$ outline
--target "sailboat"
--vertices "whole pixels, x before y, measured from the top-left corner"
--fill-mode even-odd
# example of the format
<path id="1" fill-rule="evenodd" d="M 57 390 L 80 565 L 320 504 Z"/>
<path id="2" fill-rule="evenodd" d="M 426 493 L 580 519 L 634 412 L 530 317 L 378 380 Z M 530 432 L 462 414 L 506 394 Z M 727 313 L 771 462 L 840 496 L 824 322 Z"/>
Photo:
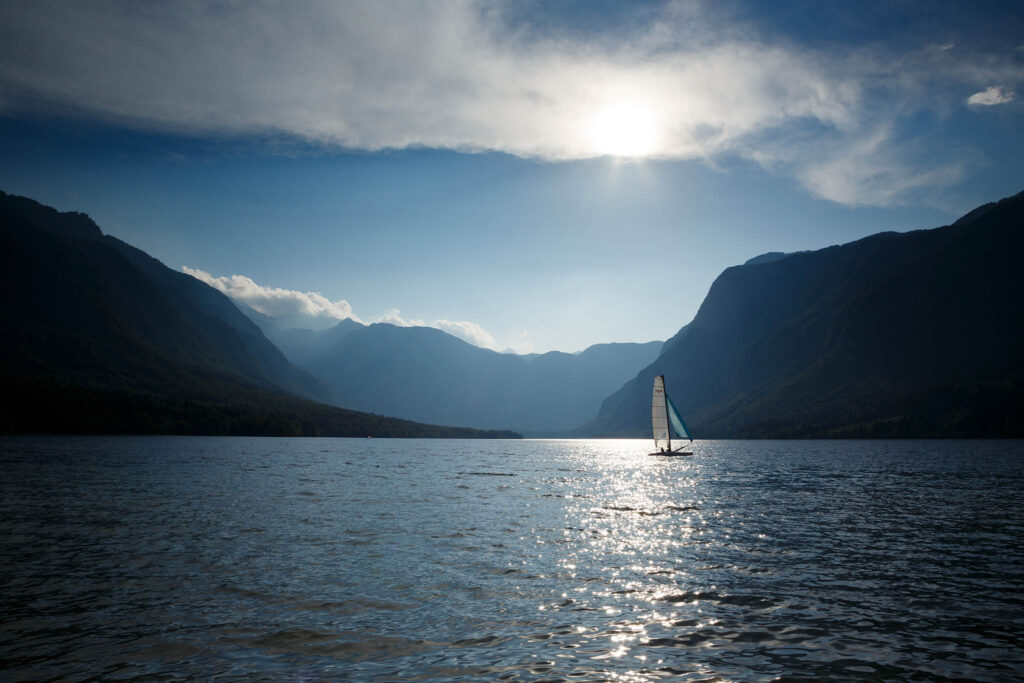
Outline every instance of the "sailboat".
<path id="1" fill-rule="evenodd" d="M 692 444 L 693 439 L 687 427 L 675 408 L 665 389 L 664 375 L 654 377 L 652 408 L 653 435 L 656 451 L 649 455 L 680 456 L 691 456 L 692 452 L 672 449 L 672 435 L 673 429 L 679 437 L 689 439 Z"/>

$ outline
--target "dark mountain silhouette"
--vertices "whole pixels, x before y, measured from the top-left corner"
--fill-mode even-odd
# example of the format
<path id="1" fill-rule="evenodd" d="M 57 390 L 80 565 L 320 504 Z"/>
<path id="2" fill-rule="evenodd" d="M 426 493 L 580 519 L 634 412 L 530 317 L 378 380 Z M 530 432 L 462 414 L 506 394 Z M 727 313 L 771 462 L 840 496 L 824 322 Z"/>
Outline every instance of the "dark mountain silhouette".
<path id="1" fill-rule="evenodd" d="M 604 396 L 656 357 L 662 342 L 642 344 L 597 344 L 577 354 L 556 352 L 526 355 L 507 354 L 476 347 L 442 331 L 425 327 L 401 327 L 381 323 L 368 326 L 346 319 L 333 328 L 317 333 L 306 330 L 278 330 L 257 316 L 269 337 L 275 340 L 291 360 L 330 386 L 338 406 L 378 412 L 415 420 L 478 427 L 503 427 L 527 433 L 550 435 L 564 433 L 594 414 Z"/>
<path id="2" fill-rule="evenodd" d="M 292 364 L 227 297 L 186 274 L 170 270 L 147 254 L 103 233 L 85 214 L 59 212 L 31 200 L 0 193 L 0 343 L 0 381 L 6 400 L 0 410 L 0 431 L 74 432 L 273 433 L 311 433 L 361 435 L 452 435 L 454 431 L 344 411 L 311 402 L 330 398 L 328 388 Z M 476 435 L 467 429 L 461 435 Z"/>
<path id="3" fill-rule="evenodd" d="M 648 435 L 650 388 L 655 375 L 665 374 L 670 394 L 696 434 L 703 437 L 918 436 L 1024 436 L 1024 278 L 1019 267 L 1024 238 L 1024 193 L 972 211 L 949 227 L 905 233 L 882 233 L 845 245 L 788 255 L 773 254 L 724 271 L 715 281 L 694 319 L 668 341 L 658 359 L 604 401 L 597 417 L 576 432 L 583 435 Z"/>

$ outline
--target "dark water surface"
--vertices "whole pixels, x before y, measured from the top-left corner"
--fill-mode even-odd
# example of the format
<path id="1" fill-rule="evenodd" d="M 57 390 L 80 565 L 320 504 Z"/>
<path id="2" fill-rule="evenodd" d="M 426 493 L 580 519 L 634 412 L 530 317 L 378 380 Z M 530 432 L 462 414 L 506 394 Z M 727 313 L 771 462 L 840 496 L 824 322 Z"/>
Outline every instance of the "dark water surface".
<path id="1" fill-rule="evenodd" d="M 485 441 L 96 437 L 0 439 L 0 677 L 7 680 L 169 678 L 414 681 L 433 680 L 773 680 L 777 679 L 1024 680 L 1024 442 L 696 442 L 692 459 L 647 457 L 648 441 Z"/>

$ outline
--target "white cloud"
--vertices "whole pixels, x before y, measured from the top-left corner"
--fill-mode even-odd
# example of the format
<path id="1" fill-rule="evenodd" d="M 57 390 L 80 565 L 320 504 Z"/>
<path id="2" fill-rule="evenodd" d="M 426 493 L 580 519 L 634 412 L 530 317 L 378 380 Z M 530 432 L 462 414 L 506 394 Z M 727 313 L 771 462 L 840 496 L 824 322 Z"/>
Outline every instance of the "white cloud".
<path id="1" fill-rule="evenodd" d="M 492 334 L 478 324 L 468 321 L 455 321 L 444 319 L 436 319 L 431 324 L 421 319 L 403 318 L 398 308 L 392 308 L 382 315 L 373 318 L 373 322 L 387 323 L 404 327 L 431 327 L 441 330 L 466 342 L 479 347 L 494 350 L 499 349 Z"/>
<path id="2" fill-rule="evenodd" d="M 0 82 L 13 90 L 67 102 L 122 119 L 196 131 L 289 133 L 330 144 L 369 150 L 421 146 L 473 150 L 499 150 L 523 156 L 557 160 L 599 156 L 603 151 L 587 134 L 591 123 L 608 106 L 630 105 L 653 109 L 658 123 L 658 155 L 689 158 L 709 155 L 743 136 L 793 117 L 806 117 L 843 126 L 853 93 L 817 60 L 793 50 L 764 44 L 730 42 L 684 47 L 674 44 L 683 28 L 669 14 L 630 44 L 593 44 L 548 38 L 523 38 L 503 33 L 499 15 L 477 2 L 378 2 L 242 3 L 227 5 L 172 3 L 143 6 L 117 0 L 81 3 L 38 0 L 2 10 L 9 45 L 0 64 Z"/>
<path id="3" fill-rule="evenodd" d="M 621 37 L 568 35 L 507 25 L 500 2 L 414 0 L 276 2 L 267 0 L 237 3 L 34 0 L 0 5 L 0 109 L 9 110 L 25 102 L 45 101 L 78 107 L 118 121 L 190 133 L 292 136 L 318 144 L 366 150 L 418 146 L 473 151 L 494 150 L 552 161 L 592 157 L 621 145 L 594 137 L 594 127 L 611 108 L 638 110 L 653 129 L 642 140 L 653 156 L 676 159 L 710 159 L 723 154 L 741 154 L 805 181 L 830 163 L 845 167 L 844 176 L 859 198 L 877 184 L 868 151 L 899 156 L 892 144 L 869 145 L 878 130 L 896 130 L 895 123 L 925 109 L 940 108 L 959 88 L 1019 80 L 1024 72 L 1013 60 L 972 59 L 966 49 L 926 49 L 916 53 L 824 52 L 760 36 L 755 30 L 711 17 L 714 4 L 669 2 L 647 26 L 622 32 Z M 778 136 L 794 129 L 807 136 L 806 157 L 779 162 L 771 147 Z M 904 158 L 888 164 L 897 186 L 942 181 Z M 994 104 L 1011 100 L 1014 92 L 994 86 L 970 97 L 971 104 Z M 809 191 L 843 203 L 851 192 L 833 183 L 808 182 Z M 821 148 L 843 153 L 849 148 L 862 148 L 866 163 L 851 165 L 839 157 L 820 159 Z M 891 191 L 881 203 L 899 201 Z"/>
<path id="4" fill-rule="evenodd" d="M 392 308 L 385 313 L 370 319 L 376 323 L 385 323 L 403 327 L 424 327 L 428 326 L 426 322 L 420 319 L 407 319 L 402 317 L 398 308 Z"/>
<path id="5" fill-rule="evenodd" d="M 433 326 L 478 347 L 497 350 L 497 346 L 493 335 L 476 323 L 465 321 L 452 321 L 444 319 L 434 320 Z"/>
<path id="6" fill-rule="evenodd" d="M 990 106 L 1008 103 L 1014 100 L 1016 96 L 1016 92 L 1001 85 L 994 85 L 982 91 L 973 94 L 967 100 L 967 104 L 979 106 Z"/>
<path id="7" fill-rule="evenodd" d="M 324 329 L 345 318 L 363 322 L 353 311 L 349 303 L 344 300 L 332 301 L 318 292 L 303 292 L 263 286 L 244 275 L 216 276 L 202 270 L 183 266 L 182 271 L 211 286 L 233 299 L 247 305 L 261 313 L 275 319 L 285 327 L 303 327 L 313 329 Z M 381 315 L 371 318 L 371 322 L 387 323 L 403 327 L 434 327 L 478 347 L 497 350 L 498 346 L 493 335 L 477 323 L 439 319 L 429 323 L 421 319 L 403 317 L 399 309 L 393 308 Z"/>
<path id="8" fill-rule="evenodd" d="M 318 292 L 303 292 L 263 286 L 256 283 L 250 278 L 242 275 L 214 276 L 204 271 L 183 266 L 182 271 L 215 288 L 231 298 L 247 305 L 259 312 L 274 318 L 281 319 L 290 324 L 320 323 L 322 327 L 348 317 L 361 323 L 346 300 L 332 301 Z"/>

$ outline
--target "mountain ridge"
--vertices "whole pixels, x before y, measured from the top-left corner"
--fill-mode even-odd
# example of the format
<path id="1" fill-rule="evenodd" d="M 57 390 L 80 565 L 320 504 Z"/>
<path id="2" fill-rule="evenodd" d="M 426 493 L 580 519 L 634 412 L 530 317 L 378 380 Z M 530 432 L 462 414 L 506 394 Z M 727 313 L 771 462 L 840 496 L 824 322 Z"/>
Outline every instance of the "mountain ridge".
<path id="1" fill-rule="evenodd" d="M 695 318 L 670 339 L 658 359 L 605 399 L 597 416 L 575 432 L 581 435 L 646 435 L 648 388 L 655 375 L 665 374 L 674 399 L 698 436 L 921 436 L 1024 435 L 1021 370 L 1024 366 L 1024 287 L 1017 276 L 1014 255 L 1021 253 L 1024 193 L 973 210 L 949 226 L 903 233 L 883 232 L 846 244 L 725 269 L 712 285 Z"/>
<path id="2" fill-rule="evenodd" d="M 131 429 L 135 426 L 170 433 L 284 433 L 357 435 L 372 428 L 380 434 L 511 434 L 510 428 L 536 435 L 647 436 L 650 381 L 665 373 L 674 401 L 698 436 L 763 437 L 850 436 L 1024 436 L 1024 280 L 1018 276 L 1016 257 L 1024 247 L 1024 193 L 977 207 L 949 225 L 928 230 L 880 233 L 815 251 L 765 253 L 720 273 L 692 320 L 664 343 L 594 345 L 579 353 L 504 354 L 474 346 L 438 329 L 343 321 L 324 331 L 275 329 L 272 320 L 233 301 L 192 276 L 172 270 L 142 251 L 106 234 L 84 213 L 58 211 L 28 199 L 0 193 L 0 304 L 0 379 L 9 394 L 25 398 L 0 412 L 0 429 Z M 383 417 L 384 413 L 403 417 L 404 427 Z M 332 401 L 337 409 L 313 401 Z"/>
<path id="3" fill-rule="evenodd" d="M 662 342 L 596 344 L 576 354 L 554 351 L 541 354 L 515 355 L 478 347 L 436 328 L 398 326 L 387 323 L 363 324 L 347 319 L 324 331 L 274 329 L 272 319 L 254 311 L 267 336 L 278 342 L 290 360 L 331 386 L 338 406 L 428 421 L 469 426 L 511 429 L 533 435 L 562 435 L 597 410 L 600 398 L 656 356 Z"/>
<path id="4" fill-rule="evenodd" d="M 0 431 L 65 432 L 223 433 L 417 436 L 493 436 L 499 433 L 420 424 L 329 407 L 312 400 L 330 398 L 326 387 L 292 364 L 227 297 L 190 276 L 172 271 L 151 256 L 102 232 L 86 214 L 58 212 L 31 199 L 0 193 L 0 311 L 0 385 L 11 399 L 0 410 Z"/>

